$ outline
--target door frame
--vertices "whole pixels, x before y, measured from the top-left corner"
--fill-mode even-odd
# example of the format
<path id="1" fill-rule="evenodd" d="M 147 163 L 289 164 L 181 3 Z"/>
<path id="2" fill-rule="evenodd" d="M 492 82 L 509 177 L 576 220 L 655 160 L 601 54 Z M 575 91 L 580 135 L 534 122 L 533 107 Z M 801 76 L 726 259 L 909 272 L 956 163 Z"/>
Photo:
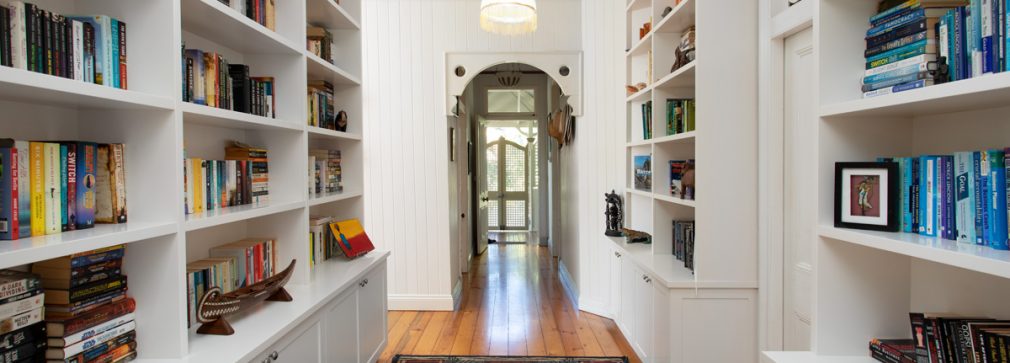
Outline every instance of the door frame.
<path id="1" fill-rule="evenodd" d="M 758 202 L 762 213 L 758 213 L 759 247 L 759 346 L 761 350 L 783 350 L 785 337 L 784 290 L 785 216 L 783 198 L 775 198 L 787 192 L 783 187 L 784 175 L 784 96 L 785 38 L 813 27 L 814 58 L 818 56 L 816 44 L 820 28 L 813 21 L 813 14 L 818 11 L 818 0 L 804 0 L 783 11 L 783 0 L 760 0 L 758 12 L 759 20 L 759 90 L 758 94 L 759 108 L 758 155 Z M 814 90 L 819 89 L 818 80 L 814 78 Z M 811 336 L 811 345 L 816 346 L 816 340 Z M 816 292 L 816 268 L 813 273 Z M 818 74 L 816 61 L 813 74 Z M 816 307 L 816 293 L 812 302 Z M 819 104 L 818 97 L 814 95 L 815 102 Z"/>

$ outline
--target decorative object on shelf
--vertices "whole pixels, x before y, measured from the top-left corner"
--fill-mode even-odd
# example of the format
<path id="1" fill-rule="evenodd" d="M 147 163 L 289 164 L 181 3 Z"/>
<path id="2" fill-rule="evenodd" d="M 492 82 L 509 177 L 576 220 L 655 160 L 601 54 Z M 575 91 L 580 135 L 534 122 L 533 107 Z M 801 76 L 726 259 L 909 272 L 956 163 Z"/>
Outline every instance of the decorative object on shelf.
<path id="1" fill-rule="evenodd" d="M 652 24 L 650 18 L 650 21 L 643 24 L 641 28 L 640 27 L 639 32 L 640 40 L 644 38 L 650 33 Z"/>
<path id="2" fill-rule="evenodd" d="M 664 18 L 672 12 L 673 8 L 669 6 L 665 7 L 661 15 L 662 18 Z"/>
<path id="3" fill-rule="evenodd" d="M 283 288 L 290 278 L 296 264 L 296 260 L 292 260 L 288 267 L 277 274 L 258 283 L 235 290 L 224 295 L 219 287 L 214 287 L 208 290 L 200 301 L 197 307 L 197 321 L 203 324 L 196 331 L 200 334 L 225 335 L 234 335 L 234 330 L 224 317 L 245 311 L 264 301 L 279 301 L 288 302 L 293 300 L 289 293 Z"/>
<path id="4" fill-rule="evenodd" d="M 374 246 L 361 225 L 359 220 L 355 219 L 329 223 L 332 234 L 337 237 L 337 244 L 346 256 L 351 259 L 364 255 L 373 250 Z"/>
<path id="5" fill-rule="evenodd" d="M 628 96 L 632 96 L 633 95 L 639 91 L 638 87 L 634 85 L 626 85 L 626 91 Z"/>
<path id="6" fill-rule="evenodd" d="M 651 155 L 634 155 L 634 173 L 633 177 L 634 183 L 634 187 L 636 190 L 651 191 L 652 187 L 652 176 Z"/>
<path id="7" fill-rule="evenodd" d="M 624 236 L 622 231 L 623 227 L 623 199 L 613 190 L 609 193 L 605 193 L 605 200 L 607 204 L 605 214 L 607 221 L 605 235 L 610 236 L 619 237 Z"/>
<path id="8" fill-rule="evenodd" d="M 640 82 L 635 85 L 635 86 L 639 92 L 640 91 L 646 89 L 648 86 L 648 84 L 644 82 Z"/>
<path id="9" fill-rule="evenodd" d="M 622 230 L 627 239 L 627 243 L 637 243 L 650 244 L 652 243 L 652 239 L 651 235 L 647 233 L 626 228 L 622 228 Z"/>
<path id="10" fill-rule="evenodd" d="M 695 60 L 696 54 L 695 27 L 691 26 L 683 32 L 680 43 L 675 51 L 675 62 L 671 69 L 671 73 Z"/>
<path id="11" fill-rule="evenodd" d="M 840 162 L 835 164 L 835 189 L 834 198 L 835 206 L 834 227 L 896 232 L 899 228 L 898 214 L 899 210 L 899 189 L 898 164 L 894 162 Z"/>
<path id="12" fill-rule="evenodd" d="M 694 200 L 696 188 L 696 166 L 695 160 L 692 159 L 687 161 L 683 168 L 681 176 L 681 190 L 678 197 L 685 200 Z"/>
<path id="13" fill-rule="evenodd" d="M 336 131 L 346 132 L 348 124 L 348 116 L 346 111 L 342 110 L 337 113 L 335 120 Z"/>
<path id="14" fill-rule="evenodd" d="M 534 33 L 537 29 L 538 24 L 536 0 L 481 0 L 480 23 L 481 29 L 487 32 L 502 35 L 520 35 Z"/>

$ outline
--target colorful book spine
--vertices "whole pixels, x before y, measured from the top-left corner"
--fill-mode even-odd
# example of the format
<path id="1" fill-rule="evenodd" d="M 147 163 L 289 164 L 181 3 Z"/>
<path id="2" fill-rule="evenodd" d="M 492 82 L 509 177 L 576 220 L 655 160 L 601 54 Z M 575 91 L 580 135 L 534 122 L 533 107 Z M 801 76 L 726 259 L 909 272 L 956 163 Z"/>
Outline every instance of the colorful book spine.
<path id="1" fill-rule="evenodd" d="M 936 158 L 933 156 L 922 156 L 920 159 L 920 201 L 919 206 L 920 224 L 919 233 L 928 236 L 936 236 L 935 186 L 936 178 Z"/>
<path id="2" fill-rule="evenodd" d="M 67 157 L 65 178 L 65 182 L 67 186 L 64 193 L 66 200 L 66 218 L 64 230 L 75 230 L 77 223 L 77 146 L 78 144 L 74 142 L 62 143 L 67 150 Z"/>
<path id="3" fill-rule="evenodd" d="M 129 313 L 92 326 L 93 327 L 62 337 L 48 338 L 48 346 L 53 347 L 68 347 L 93 337 L 99 336 L 114 329 L 135 320 L 135 313 Z"/>
<path id="4" fill-rule="evenodd" d="M 68 222 L 69 217 L 68 208 L 68 200 L 67 196 L 68 190 L 68 149 L 66 144 L 59 144 L 60 156 L 59 170 L 60 196 L 60 203 L 59 207 L 60 213 L 60 225 L 61 231 L 69 231 Z"/>
<path id="5" fill-rule="evenodd" d="M 97 144 L 85 142 L 79 142 L 77 145 L 77 156 L 75 201 L 76 221 L 75 220 L 76 229 L 85 229 L 94 227 L 95 218 L 96 196 L 97 148 Z"/>
<path id="6" fill-rule="evenodd" d="M 911 201 L 910 198 L 912 189 L 911 187 L 911 183 L 913 179 L 911 174 L 912 172 L 911 158 L 904 157 L 895 159 L 899 166 L 901 189 L 900 202 L 901 212 L 901 232 L 911 233 L 915 231 L 912 230 Z"/>
<path id="7" fill-rule="evenodd" d="M 32 235 L 32 223 L 31 218 L 32 209 L 30 169 L 31 168 L 29 143 L 26 141 L 16 141 L 15 145 L 18 155 L 17 163 L 18 169 L 18 201 L 19 205 L 18 212 L 18 216 L 19 238 L 24 238 Z"/>
<path id="8" fill-rule="evenodd" d="M 60 188 L 62 171 L 61 173 L 60 150 L 59 144 L 53 143 L 44 143 L 44 178 L 45 234 L 55 234 L 61 232 L 62 228 L 61 206 L 62 194 Z"/>
<path id="9" fill-rule="evenodd" d="M 944 164 L 943 178 L 944 182 L 944 192 L 943 196 L 944 204 L 944 219 L 943 226 L 944 226 L 942 238 L 950 240 L 957 240 L 956 206 L 955 195 L 956 194 L 954 176 L 954 157 L 950 155 L 942 157 Z"/>
<path id="10" fill-rule="evenodd" d="M 911 174 L 912 178 L 911 183 L 911 193 L 910 198 L 911 204 L 909 212 L 912 218 L 912 231 L 915 233 L 920 233 L 921 219 L 921 215 L 919 211 L 920 205 L 921 183 L 921 171 L 922 167 L 921 159 L 917 157 L 911 157 L 911 163 L 912 167 Z"/>
<path id="11" fill-rule="evenodd" d="M 31 165 L 29 177 L 30 177 L 31 205 L 30 211 L 32 228 L 31 233 L 32 236 L 40 236 L 46 234 L 46 221 L 45 217 L 46 211 L 45 172 L 45 151 L 44 143 L 38 142 L 30 142 L 30 161 Z"/>
<path id="12" fill-rule="evenodd" d="M 988 151 L 990 164 L 989 191 L 990 198 L 988 203 L 990 232 L 990 239 L 989 243 L 990 247 L 1000 250 L 1010 250 L 1007 239 L 1008 237 L 1006 204 L 1007 196 L 1005 192 L 1006 181 L 1005 156 L 1003 150 L 992 150 Z"/>
<path id="13" fill-rule="evenodd" d="M 973 182 L 974 187 L 973 192 L 973 197 L 974 203 L 973 208 L 975 239 L 975 245 L 985 245 L 984 235 L 983 218 L 985 211 L 982 206 L 984 198 L 981 171 L 981 165 L 982 153 L 975 150 L 972 154 Z"/>
<path id="14" fill-rule="evenodd" d="M 6 139 L 0 141 L 0 240 L 15 240 L 19 238 L 19 230 L 18 219 L 20 203 L 18 199 L 19 195 L 18 154 L 14 140 Z"/>

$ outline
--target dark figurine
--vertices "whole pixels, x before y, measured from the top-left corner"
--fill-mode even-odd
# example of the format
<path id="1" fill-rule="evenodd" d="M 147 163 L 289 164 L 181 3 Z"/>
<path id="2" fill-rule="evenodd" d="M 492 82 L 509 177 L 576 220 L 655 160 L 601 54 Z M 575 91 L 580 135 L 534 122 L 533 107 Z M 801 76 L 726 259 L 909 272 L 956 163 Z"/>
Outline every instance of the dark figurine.
<path id="1" fill-rule="evenodd" d="M 336 117 L 335 123 L 337 131 L 346 132 L 348 123 L 348 115 L 344 110 L 340 110 Z"/>
<path id="2" fill-rule="evenodd" d="M 613 190 L 611 193 L 605 193 L 605 199 L 607 204 L 605 214 L 607 218 L 607 227 L 605 235 L 619 237 L 624 236 L 623 230 L 623 202 L 620 196 Z"/>

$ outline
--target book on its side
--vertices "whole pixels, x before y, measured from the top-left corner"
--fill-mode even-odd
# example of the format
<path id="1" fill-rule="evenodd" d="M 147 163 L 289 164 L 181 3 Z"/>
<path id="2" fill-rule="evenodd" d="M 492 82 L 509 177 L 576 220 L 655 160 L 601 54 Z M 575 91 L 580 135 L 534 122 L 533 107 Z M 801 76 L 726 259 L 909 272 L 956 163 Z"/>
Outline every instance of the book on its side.
<path id="1" fill-rule="evenodd" d="M 46 325 L 48 337 L 55 338 L 62 338 L 82 331 L 127 314 L 134 312 L 137 304 L 133 298 L 126 298 L 110 304 L 107 304 L 93 310 L 88 314 L 73 318 L 65 319 L 48 319 Z"/>
<path id="2" fill-rule="evenodd" d="M 133 321 L 136 315 L 132 312 L 109 320 L 73 334 L 62 337 L 48 338 L 47 345 L 54 348 L 62 348 L 71 346 L 90 338 L 101 335 L 118 327 Z"/>

